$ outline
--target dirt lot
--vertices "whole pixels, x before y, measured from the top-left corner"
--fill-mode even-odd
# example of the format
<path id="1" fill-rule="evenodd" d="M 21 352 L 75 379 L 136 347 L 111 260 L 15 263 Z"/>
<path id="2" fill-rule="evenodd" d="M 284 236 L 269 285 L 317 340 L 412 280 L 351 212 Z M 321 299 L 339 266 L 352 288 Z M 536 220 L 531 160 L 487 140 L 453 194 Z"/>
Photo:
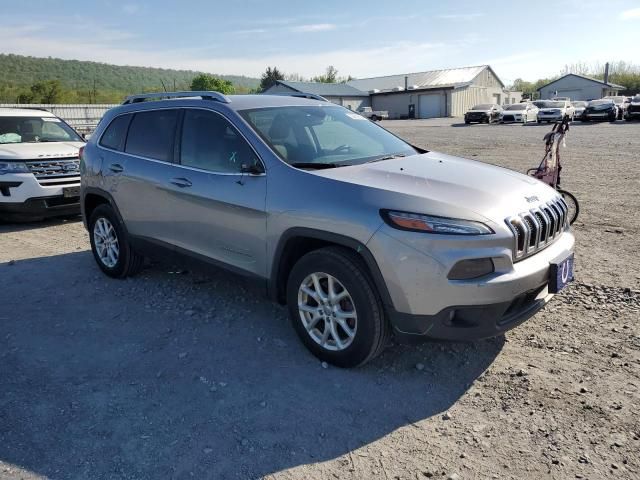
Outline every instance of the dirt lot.
<path id="1" fill-rule="evenodd" d="M 82 223 L 72 221 L 0 226 L 0 479 L 207 478 L 349 479 L 496 478 L 640 479 L 640 261 L 638 255 L 640 228 L 640 124 L 576 125 L 569 134 L 563 184 L 579 197 L 583 211 L 577 224 L 577 282 L 538 315 L 503 338 L 471 344 L 428 343 L 418 346 L 393 346 L 366 367 L 349 371 L 322 367 L 296 340 L 283 308 L 269 303 L 256 286 L 219 271 L 157 263 L 132 280 L 117 281 L 104 278 L 93 262 Z M 537 163 L 546 126 L 463 126 L 446 120 L 386 122 L 386 127 L 421 146 L 506 166 L 521 171 Z"/>

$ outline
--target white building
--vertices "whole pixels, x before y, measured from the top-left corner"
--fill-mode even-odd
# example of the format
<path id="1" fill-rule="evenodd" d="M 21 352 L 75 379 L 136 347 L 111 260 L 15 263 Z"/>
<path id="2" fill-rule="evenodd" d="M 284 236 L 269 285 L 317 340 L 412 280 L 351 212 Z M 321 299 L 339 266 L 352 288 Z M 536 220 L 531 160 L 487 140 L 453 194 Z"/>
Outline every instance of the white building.
<path id="1" fill-rule="evenodd" d="M 620 90 L 625 90 L 624 86 L 619 85 L 575 74 L 568 74 L 543 86 L 538 89 L 541 99 L 550 99 L 557 96 L 564 97 L 568 97 L 572 100 L 588 100 L 599 99 L 605 96 L 616 96 Z"/>
<path id="2" fill-rule="evenodd" d="M 494 103 L 501 105 L 505 103 L 516 103 L 519 92 L 506 92 L 505 86 L 489 65 L 476 66 L 421 72 L 351 80 L 347 84 L 370 94 L 372 109 L 377 110 L 387 110 L 391 118 L 426 118 L 455 116 L 463 116 L 465 112 L 477 104 Z"/>

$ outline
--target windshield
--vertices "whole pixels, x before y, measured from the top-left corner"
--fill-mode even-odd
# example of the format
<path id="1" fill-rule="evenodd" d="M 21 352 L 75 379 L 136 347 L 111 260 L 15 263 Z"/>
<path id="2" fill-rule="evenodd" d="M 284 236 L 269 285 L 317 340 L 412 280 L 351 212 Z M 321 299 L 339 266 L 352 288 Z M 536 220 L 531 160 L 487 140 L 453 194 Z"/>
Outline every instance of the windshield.
<path id="1" fill-rule="evenodd" d="M 581 101 L 575 101 L 571 103 L 573 107 L 582 108 L 587 106 L 587 102 Z"/>
<path id="2" fill-rule="evenodd" d="M 565 102 L 561 101 L 541 101 L 536 103 L 536 106 L 540 108 L 561 108 L 565 107 Z"/>
<path id="3" fill-rule="evenodd" d="M 620 104 L 624 102 L 624 97 L 618 96 L 613 96 L 611 97 L 605 97 L 605 99 L 612 101 L 617 104 Z"/>
<path id="4" fill-rule="evenodd" d="M 610 105 L 613 103 L 611 100 L 594 100 L 590 102 L 589 101 L 589 106 L 593 106 Z"/>
<path id="5" fill-rule="evenodd" d="M 359 164 L 396 156 L 413 155 L 417 153 L 415 149 L 386 130 L 359 115 L 339 106 L 285 106 L 239 111 L 241 115 L 283 160 L 291 165 L 303 168 L 323 168 Z"/>
<path id="6" fill-rule="evenodd" d="M 0 116 L 0 144 L 51 142 L 63 142 L 67 141 L 80 142 L 83 141 L 73 129 L 56 117 L 6 117 Z"/>
<path id="7" fill-rule="evenodd" d="M 637 95 L 633 97 L 631 101 L 635 103 L 638 102 L 640 102 L 640 95 Z"/>
<path id="8" fill-rule="evenodd" d="M 523 103 L 519 104 L 516 104 L 510 105 L 505 108 L 505 110 L 523 110 L 525 109 L 527 105 Z"/>
<path id="9" fill-rule="evenodd" d="M 492 109 L 492 105 L 488 104 L 481 104 L 473 107 L 472 110 L 488 110 Z"/>

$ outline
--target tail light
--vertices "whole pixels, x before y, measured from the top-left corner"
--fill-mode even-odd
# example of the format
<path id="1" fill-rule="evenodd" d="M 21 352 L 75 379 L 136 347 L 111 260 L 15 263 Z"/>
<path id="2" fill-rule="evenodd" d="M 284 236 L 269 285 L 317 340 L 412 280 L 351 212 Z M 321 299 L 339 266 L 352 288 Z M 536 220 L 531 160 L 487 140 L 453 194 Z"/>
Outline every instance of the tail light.
<path id="1" fill-rule="evenodd" d="M 84 148 L 85 148 L 83 145 L 81 148 L 80 146 L 78 157 L 79 155 L 79 159 L 82 160 L 83 158 Z"/>

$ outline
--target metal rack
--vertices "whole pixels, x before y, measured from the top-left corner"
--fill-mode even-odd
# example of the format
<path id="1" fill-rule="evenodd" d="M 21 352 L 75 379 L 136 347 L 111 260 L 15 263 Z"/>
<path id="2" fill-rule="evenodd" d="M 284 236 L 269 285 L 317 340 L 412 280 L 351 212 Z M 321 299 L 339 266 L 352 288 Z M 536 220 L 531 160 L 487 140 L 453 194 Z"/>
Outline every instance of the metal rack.
<path id="1" fill-rule="evenodd" d="M 223 103 L 231 103 L 231 100 L 225 95 L 219 92 L 213 91 L 183 91 L 179 92 L 166 92 L 142 94 L 131 95 L 127 97 L 122 105 L 144 102 L 145 100 L 154 99 L 160 100 L 165 99 L 180 98 L 199 97 L 205 100 L 217 101 Z"/>

